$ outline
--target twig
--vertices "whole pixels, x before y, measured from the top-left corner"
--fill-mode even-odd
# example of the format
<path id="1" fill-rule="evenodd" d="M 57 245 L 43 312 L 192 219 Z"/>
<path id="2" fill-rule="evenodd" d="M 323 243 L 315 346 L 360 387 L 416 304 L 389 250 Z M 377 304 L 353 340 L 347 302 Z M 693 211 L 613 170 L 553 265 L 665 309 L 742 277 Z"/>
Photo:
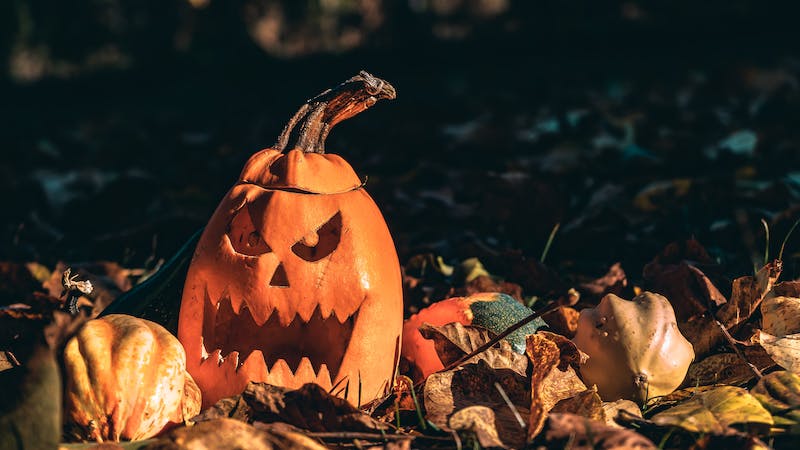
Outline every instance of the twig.
<path id="1" fill-rule="evenodd" d="M 764 378 L 762 372 L 753 364 L 749 362 L 743 352 L 739 349 L 737 345 L 738 341 L 732 337 L 725 326 L 718 320 L 714 318 L 715 322 L 722 331 L 727 340 L 728 340 L 729 344 L 740 359 L 748 366 L 758 379 Z"/>
<path id="2" fill-rule="evenodd" d="M 450 364 L 442 370 L 440 372 L 452 370 L 460 366 L 469 360 L 492 347 L 506 337 L 536 319 L 542 316 L 551 313 L 561 306 L 556 302 L 554 302 L 539 311 L 535 311 L 530 315 L 524 318 L 476 349 L 470 353 Z"/>
<path id="3" fill-rule="evenodd" d="M 525 429 L 526 425 L 524 421 L 516 408 L 499 382 L 495 382 L 494 385 L 509 408 L 518 422 L 520 426 L 520 428 Z"/>

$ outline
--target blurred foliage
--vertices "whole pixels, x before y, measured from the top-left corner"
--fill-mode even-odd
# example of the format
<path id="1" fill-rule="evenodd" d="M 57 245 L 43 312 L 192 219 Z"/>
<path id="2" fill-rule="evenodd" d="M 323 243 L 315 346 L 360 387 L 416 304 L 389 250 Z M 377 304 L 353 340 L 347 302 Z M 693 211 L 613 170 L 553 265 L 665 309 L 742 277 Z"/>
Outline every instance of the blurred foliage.
<path id="1" fill-rule="evenodd" d="M 641 37 L 681 41 L 716 39 L 738 43 L 766 33 L 788 43 L 793 29 L 789 15 L 779 14 L 784 2 L 761 3 L 753 0 L 694 2 L 688 0 L 647 2 L 613 0 L 593 1 L 587 0 L 541 1 L 511 0 L 167 0 L 163 1 L 85 0 L 69 2 L 54 0 L 7 0 L 0 5 L 0 62 L 3 75 L 18 81 L 33 81 L 47 76 L 66 77 L 105 68 L 157 65 L 182 54 L 199 58 L 219 57 L 220 52 L 239 55 L 257 48 L 274 57 L 286 58 L 366 48 L 392 50 L 411 47 L 423 51 L 426 44 L 474 39 L 509 38 L 523 42 L 539 42 L 538 48 L 544 52 L 578 43 L 631 46 L 648 51 Z"/>

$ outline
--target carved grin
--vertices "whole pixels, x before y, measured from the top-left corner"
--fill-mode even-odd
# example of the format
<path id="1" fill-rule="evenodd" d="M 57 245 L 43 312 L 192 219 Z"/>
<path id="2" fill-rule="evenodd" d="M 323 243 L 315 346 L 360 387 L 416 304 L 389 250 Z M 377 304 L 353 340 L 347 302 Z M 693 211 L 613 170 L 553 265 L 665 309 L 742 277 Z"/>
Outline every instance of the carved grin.
<path id="1" fill-rule="evenodd" d="M 214 362 L 220 365 L 232 358 L 237 371 L 244 364 L 255 358 L 263 360 L 267 378 L 316 380 L 322 387 L 331 388 L 331 380 L 336 380 L 358 316 L 358 311 L 347 317 L 340 318 L 332 309 L 324 318 L 320 306 L 316 307 L 307 321 L 297 314 L 286 324 L 275 309 L 260 326 L 253 316 L 246 300 L 242 302 L 238 314 L 234 309 L 230 298 L 226 296 L 216 302 L 211 299 L 206 289 L 202 337 L 202 365 Z M 254 361 L 258 366 L 261 361 Z"/>

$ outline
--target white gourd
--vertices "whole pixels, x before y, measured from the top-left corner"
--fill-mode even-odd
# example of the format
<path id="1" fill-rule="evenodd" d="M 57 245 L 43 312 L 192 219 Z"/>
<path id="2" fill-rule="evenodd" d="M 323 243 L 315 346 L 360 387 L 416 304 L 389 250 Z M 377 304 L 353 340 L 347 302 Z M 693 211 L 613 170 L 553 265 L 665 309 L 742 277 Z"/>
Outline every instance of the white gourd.
<path id="1" fill-rule="evenodd" d="M 587 385 L 595 384 L 603 401 L 627 399 L 643 403 L 649 398 L 669 394 L 681 384 L 694 357 L 693 345 L 679 332 L 673 308 L 665 297 L 651 292 L 645 292 L 629 301 L 612 294 L 605 296 L 597 307 L 581 310 L 576 335 L 573 341 L 580 350 L 589 355 L 587 363 L 581 367 L 580 373 Z"/>

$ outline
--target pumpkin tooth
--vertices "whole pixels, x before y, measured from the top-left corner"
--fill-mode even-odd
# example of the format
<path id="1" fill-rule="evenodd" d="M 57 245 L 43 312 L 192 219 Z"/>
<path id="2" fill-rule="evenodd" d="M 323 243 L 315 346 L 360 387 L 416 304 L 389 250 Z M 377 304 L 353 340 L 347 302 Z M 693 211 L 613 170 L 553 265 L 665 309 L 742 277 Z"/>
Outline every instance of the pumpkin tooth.
<path id="1" fill-rule="evenodd" d="M 303 380 L 314 380 L 316 377 L 313 367 L 309 358 L 307 357 L 303 357 L 294 372 L 294 377 Z"/>
<path id="2" fill-rule="evenodd" d="M 201 364 L 207 360 L 209 356 L 208 352 L 205 346 L 205 338 L 201 336 Z"/>
<path id="3" fill-rule="evenodd" d="M 316 383 L 320 385 L 324 390 L 330 390 L 332 386 L 331 377 L 327 365 L 324 363 L 322 363 L 319 372 L 316 377 Z"/>
<path id="4" fill-rule="evenodd" d="M 328 309 L 326 306 L 327 305 L 319 304 L 318 307 L 320 313 L 321 319 L 325 320 L 329 319 L 334 309 L 332 303 Z"/>
<path id="5" fill-rule="evenodd" d="M 294 387 L 294 373 L 293 373 L 285 360 L 279 358 L 269 370 L 268 382 L 271 384 L 289 387 Z"/>
<path id="6" fill-rule="evenodd" d="M 250 374 L 257 373 L 267 375 L 269 374 L 264 356 L 262 350 L 253 350 L 242 363 L 238 368 L 244 370 Z"/>
<path id="7" fill-rule="evenodd" d="M 352 316 L 352 312 L 348 313 L 339 309 L 334 308 L 334 313 L 336 317 L 336 318 L 340 324 L 343 324 L 349 320 Z"/>
<path id="8" fill-rule="evenodd" d="M 224 358 L 222 355 L 222 351 L 221 349 L 217 349 L 212 352 L 208 359 L 216 362 L 219 367 L 224 362 Z"/>
<path id="9" fill-rule="evenodd" d="M 289 327 L 295 319 L 297 315 L 297 310 L 292 311 L 288 308 L 277 311 L 278 315 L 279 322 L 282 328 Z"/>

